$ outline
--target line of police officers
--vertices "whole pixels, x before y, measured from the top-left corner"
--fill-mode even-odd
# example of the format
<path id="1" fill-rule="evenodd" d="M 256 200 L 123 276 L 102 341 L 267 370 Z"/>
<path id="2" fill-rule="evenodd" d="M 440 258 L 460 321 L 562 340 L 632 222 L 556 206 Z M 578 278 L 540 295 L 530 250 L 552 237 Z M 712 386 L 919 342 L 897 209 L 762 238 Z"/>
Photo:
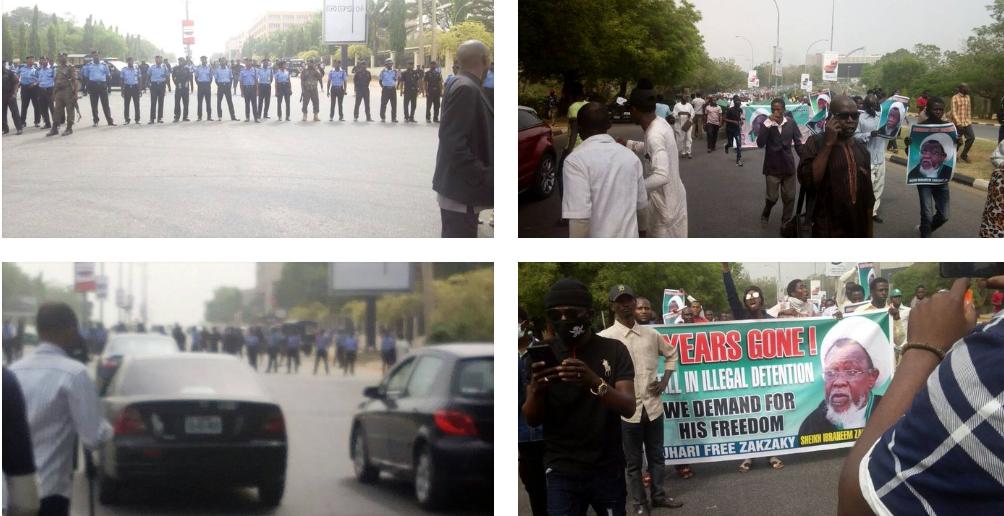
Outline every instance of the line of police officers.
<path id="1" fill-rule="evenodd" d="M 271 87 L 274 81 L 278 118 L 282 120 L 282 104 L 286 106 L 286 121 L 290 120 L 291 75 L 283 61 L 272 67 L 269 59 L 265 57 L 260 66 L 249 58 L 244 58 L 244 65 L 229 66 L 223 57 L 216 66 L 208 64 L 206 56 L 200 56 L 201 65 L 195 66 L 184 57 L 178 58 L 178 65 L 172 68 L 159 56 L 155 56 L 155 64 L 136 66 L 132 57 L 127 58 L 127 66 L 120 70 L 126 125 L 130 124 L 130 106 L 137 124 L 141 122 L 139 99 L 146 90 L 150 90 L 150 114 L 148 124 L 163 123 L 164 96 L 175 87 L 174 122 L 188 121 L 189 95 L 197 92 L 197 120 L 201 122 L 205 105 L 207 121 L 212 121 L 211 88 L 214 81 L 217 85 L 217 121 L 223 118 L 222 101 L 226 99 L 231 120 L 236 120 L 232 92 L 239 82 L 245 103 L 245 122 L 269 119 Z M 4 67 L 4 134 L 8 133 L 5 113 L 11 109 L 18 135 L 22 133 L 29 103 L 33 106 L 36 128 L 41 116 L 50 130 L 47 136 L 58 134 L 58 127 L 66 122 L 65 135 L 72 134 L 74 108 L 78 113 L 77 90 L 90 97 L 94 127 L 99 124 L 98 106 L 100 102 L 107 125 L 115 126 L 109 104 L 111 71 L 106 63 L 101 62 L 96 51 L 91 51 L 91 60 L 78 71 L 67 62 L 66 53 L 59 54 L 59 67 L 51 67 L 44 56 L 37 67 L 31 55 L 16 71 Z M 403 72 L 393 69 L 393 60 L 387 58 L 378 78 L 381 88 L 380 119 L 386 121 L 386 106 L 390 105 L 392 122 L 397 123 L 397 93 L 403 96 L 404 121 L 413 122 L 419 91 L 426 95 L 426 122 L 438 122 L 444 81 L 436 61 L 425 72 L 411 64 Z M 308 106 L 313 108 L 314 121 L 319 121 L 319 87 L 323 87 L 325 74 L 322 66 L 311 59 L 300 74 L 303 121 L 308 121 Z M 326 96 L 331 98 L 329 120 L 333 121 L 336 104 L 340 121 L 344 120 L 343 99 L 347 92 L 348 74 L 337 60 L 327 76 Z M 352 70 L 356 96 L 353 118 L 358 121 L 360 104 L 364 106 L 365 119 L 371 122 L 369 92 L 372 76 L 365 62 L 360 61 Z M 20 86 L 22 108 L 17 108 L 14 91 Z M 457 66 L 444 82 L 448 84 L 456 76 Z M 50 124 L 50 108 L 54 116 Z"/>

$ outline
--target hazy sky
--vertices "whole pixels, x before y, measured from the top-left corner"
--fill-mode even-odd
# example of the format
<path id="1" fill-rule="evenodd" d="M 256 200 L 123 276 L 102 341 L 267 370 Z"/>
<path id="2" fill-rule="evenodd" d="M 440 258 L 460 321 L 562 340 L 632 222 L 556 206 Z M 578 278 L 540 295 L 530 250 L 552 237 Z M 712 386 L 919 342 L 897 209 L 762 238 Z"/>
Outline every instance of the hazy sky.
<path id="1" fill-rule="evenodd" d="M 184 55 L 184 47 L 181 43 L 181 22 L 185 14 L 185 0 L 86 0 L 39 0 L 35 1 L 15 0 L 2 0 L 2 10 L 6 12 L 22 6 L 31 7 L 37 4 L 40 11 L 50 13 L 54 12 L 62 18 L 73 16 L 77 25 L 82 26 L 88 15 L 93 15 L 96 20 L 102 20 L 106 26 L 118 26 L 120 33 L 137 33 L 162 48 L 165 53 L 172 52 L 177 56 Z M 267 11 L 321 11 L 323 0 L 189 0 L 189 16 L 195 23 L 196 44 L 192 46 L 193 56 L 210 55 L 215 52 L 223 52 L 228 39 L 250 28 L 255 21 Z"/>
<path id="2" fill-rule="evenodd" d="M 944 49 L 961 50 L 974 28 L 991 22 L 986 7 L 992 0 L 965 0 L 950 2 L 939 0 L 836 0 L 836 12 L 833 50 L 845 53 L 863 46 L 868 54 L 883 54 L 902 48 L 910 49 L 918 42 L 934 44 Z M 702 12 L 703 18 L 698 27 L 704 37 L 706 49 L 712 57 L 732 58 L 745 69 L 749 66 L 750 45 L 735 36 L 744 36 L 753 42 L 756 63 L 768 62 L 777 36 L 777 12 L 771 0 L 689 0 Z M 830 38 L 831 22 L 831 0 L 777 0 L 781 17 L 780 43 L 784 64 L 803 64 L 807 47 L 816 40 Z M 812 51 L 830 50 L 829 43 L 817 43 Z"/>
<path id="3" fill-rule="evenodd" d="M 148 321 L 154 324 L 172 324 L 176 322 L 186 325 L 202 322 L 205 303 L 211 299 L 213 290 L 221 286 L 232 286 L 244 289 L 252 288 L 255 283 L 255 263 L 151 263 L 147 265 Z M 71 285 L 73 280 L 73 263 L 17 263 L 31 277 L 41 272 L 49 284 Z M 105 263 L 104 271 L 109 280 L 108 297 L 104 303 L 105 325 L 117 322 L 118 311 L 115 305 L 115 292 L 118 287 L 119 263 Z M 134 316 L 138 315 L 141 298 L 141 266 L 133 263 L 133 272 Z M 122 283 L 124 288 L 128 283 L 128 264 L 122 264 Z M 88 294 L 90 300 L 95 301 L 94 293 Z M 95 307 L 94 318 L 99 316 Z"/>

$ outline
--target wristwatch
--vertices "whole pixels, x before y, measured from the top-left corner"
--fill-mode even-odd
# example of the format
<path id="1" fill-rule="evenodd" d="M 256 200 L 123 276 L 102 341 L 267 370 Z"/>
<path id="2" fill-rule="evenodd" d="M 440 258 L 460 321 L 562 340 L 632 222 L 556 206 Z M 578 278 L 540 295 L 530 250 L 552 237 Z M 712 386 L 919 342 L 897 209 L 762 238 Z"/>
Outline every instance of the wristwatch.
<path id="1" fill-rule="evenodd" d="M 595 395 L 601 398 L 605 396 L 609 391 L 610 387 L 605 381 L 601 379 L 601 383 L 597 386 L 595 390 L 591 389 L 590 392 Z"/>

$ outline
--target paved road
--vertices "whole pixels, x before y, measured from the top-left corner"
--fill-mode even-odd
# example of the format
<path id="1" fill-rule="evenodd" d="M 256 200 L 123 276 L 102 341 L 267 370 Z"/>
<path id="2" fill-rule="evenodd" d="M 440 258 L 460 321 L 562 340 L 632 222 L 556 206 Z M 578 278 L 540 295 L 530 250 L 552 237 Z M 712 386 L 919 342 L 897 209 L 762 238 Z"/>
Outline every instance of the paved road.
<path id="1" fill-rule="evenodd" d="M 351 121 L 354 95 L 345 96 L 346 122 L 328 122 L 329 99 L 321 95 L 321 122 L 301 122 L 298 85 L 294 80 L 293 115 L 290 122 L 277 120 L 272 97 L 271 119 L 260 123 L 226 122 L 196 122 L 193 96 L 188 123 L 173 124 L 173 94 L 165 99 L 165 124 L 148 125 L 149 95 L 140 98 L 144 125 L 91 127 L 89 100 L 80 99 L 84 118 L 71 136 L 46 138 L 43 130 L 28 127 L 22 136 L 3 136 L 3 237 L 438 237 L 440 229 L 439 210 L 431 185 L 438 142 L 438 124 L 425 124 L 425 98 L 419 97 L 415 124 L 403 123 L 402 99 L 398 97 L 398 124 L 379 122 L 379 90 L 371 88 L 373 123 Z M 110 98 L 114 122 L 123 124 L 122 99 L 116 91 Z M 235 112 L 243 119 L 243 98 L 234 96 Z"/>
<path id="2" fill-rule="evenodd" d="M 685 504 L 681 509 L 657 509 L 651 514 L 658 516 L 708 515 L 713 516 L 771 516 L 775 515 L 830 516 L 836 513 L 838 477 L 848 449 L 825 451 L 807 454 L 782 456 L 786 467 L 775 471 L 768 466 L 765 458 L 755 459 L 753 469 L 747 473 L 738 473 L 738 461 L 692 465 L 695 476 L 688 480 L 679 479 L 672 467 L 667 467 L 667 492 Z M 529 516 L 531 511 L 525 491 L 519 482 L 519 514 Z"/>
<path id="3" fill-rule="evenodd" d="M 287 482 L 285 495 L 280 506 L 272 510 L 259 508 L 255 489 L 219 489 L 209 486 L 194 492 L 188 489 L 140 488 L 125 494 L 121 505 L 106 507 L 96 503 L 96 514 L 100 516 L 165 515 L 227 515 L 269 514 L 280 515 L 330 515 L 427 514 L 414 502 L 411 484 L 384 476 L 375 485 L 362 485 L 354 478 L 348 443 L 351 418 L 362 399 L 363 387 L 380 383 L 379 364 L 357 367 L 357 377 L 345 377 L 333 370 L 330 376 L 312 376 L 313 359 L 304 358 L 300 374 L 286 375 L 284 365 L 279 374 L 262 374 L 267 388 L 280 404 L 285 414 L 289 443 Z M 75 475 L 72 514 L 81 516 L 87 514 L 87 481 L 79 472 Z M 452 510 L 450 514 L 490 514 L 492 500 L 470 499 Z"/>
<path id="4" fill-rule="evenodd" d="M 744 152 L 745 167 L 736 167 L 734 154 L 725 155 L 721 141 L 716 154 L 707 154 L 706 140 L 695 140 L 693 148 L 694 160 L 681 160 L 681 175 L 687 191 L 689 227 L 689 237 L 735 238 L 777 237 L 779 232 L 781 213 L 780 202 L 774 208 L 768 229 L 762 229 L 759 220 L 764 201 L 764 180 L 762 174 L 763 152 L 758 150 Z M 918 237 L 920 233 L 914 229 L 919 223 L 919 203 L 915 188 L 905 186 L 905 167 L 888 162 L 887 175 L 880 214 L 885 222 L 875 225 L 875 237 Z M 986 192 L 954 183 L 951 189 L 951 220 L 934 234 L 939 237 L 976 237 L 986 197 Z M 559 195 L 555 194 L 546 200 L 538 201 L 525 196 L 520 199 L 519 218 L 519 237 L 567 237 L 567 228 L 559 225 L 561 208 Z M 643 131 L 634 124 L 617 124 L 609 131 L 612 136 L 638 140 L 643 139 Z M 556 146 L 563 149 L 567 141 L 567 135 L 555 137 Z"/>

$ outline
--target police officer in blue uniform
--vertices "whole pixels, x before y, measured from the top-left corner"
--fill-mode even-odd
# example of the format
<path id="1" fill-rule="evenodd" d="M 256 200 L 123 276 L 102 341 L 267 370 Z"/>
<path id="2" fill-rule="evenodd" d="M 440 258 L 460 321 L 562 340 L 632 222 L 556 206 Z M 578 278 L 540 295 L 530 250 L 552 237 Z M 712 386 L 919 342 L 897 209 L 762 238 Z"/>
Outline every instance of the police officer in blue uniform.
<path id="1" fill-rule="evenodd" d="M 130 103 L 132 103 L 136 123 L 139 125 L 141 121 L 140 109 L 141 83 L 142 71 L 135 65 L 133 57 L 127 57 L 127 66 L 120 71 L 120 76 L 122 80 L 121 94 L 124 100 L 124 111 L 125 125 L 130 125 Z"/>
<path id="2" fill-rule="evenodd" d="M 270 119 L 268 113 L 270 106 L 271 85 L 274 74 L 269 58 L 264 58 L 261 64 L 261 67 L 257 69 L 257 80 L 258 96 L 257 100 L 258 108 L 258 118 Z"/>
<path id="3" fill-rule="evenodd" d="M 219 64 L 214 70 L 214 79 L 217 85 L 217 106 L 218 120 L 222 122 L 222 101 L 224 97 L 227 99 L 230 115 L 232 121 L 236 120 L 232 98 L 232 84 L 234 80 L 233 74 L 225 58 L 220 58 Z"/>
<path id="4" fill-rule="evenodd" d="M 483 81 L 483 88 L 489 100 L 493 106 L 494 100 L 494 62 L 492 62 L 484 80 Z"/>
<path id="5" fill-rule="evenodd" d="M 275 72 L 275 76 L 278 117 L 280 121 L 283 119 L 282 112 L 282 105 L 285 101 L 286 109 L 286 116 L 285 120 L 289 122 L 290 108 L 290 98 L 292 93 L 291 84 L 290 73 L 286 67 L 285 61 L 278 61 L 278 68 Z"/>
<path id="6" fill-rule="evenodd" d="M 396 95 L 399 76 L 397 70 L 393 69 L 393 60 L 389 58 L 385 60 L 385 69 L 380 72 L 379 79 L 381 87 L 381 101 L 380 112 L 381 122 L 385 121 L 385 109 L 388 102 L 391 104 L 391 114 L 392 122 L 397 123 L 396 115 L 397 101 Z"/>
<path id="7" fill-rule="evenodd" d="M 39 108 L 34 111 L 35 126 L 38 126 L 40 118 L 44 119 L 44 124 L 43 128 L 51 130 L 50 113 L 52 102 L 52 96 L 55 80 L 55 68 L 50 63 L 48 57 L 40 57 L 40 65 L 37 71 L 38 81 L 37 101 L 36 106 Z"/>
<path id="8" fill-rule="evenodd" d="M 167 66 L 162 60 L 162 56 L 156 55 L 154 64 L 150 66 L 147 72 L 148 87 L 150 91 L 150 119 L 148 124 L 163 123 L 162 119 L 165 96 L 165 89 L 171 92 L 171 86 L 169 80 L 169 71 Z"/>
<path id="9" fill-rule="evenodd" d="M 92 50 L 91 54 L 92 62 L 85 64 L 81 71 L 83 76 L 84 82 L 85 93 L 90 96 L 90 102 L 92 110 L 93 122 L 94 127 L 97 127 L 99 120 L 97 108 L 99 100 L 101 102 L 102 108 L 106 121 L 109 126 L 116 126 L 111 116 L 108 97 L 109 86 L 108 82 L 111 76 L 109 68 L 107 64 L 99 61 L 97 50 Z"/>
<path id="10" fill-rule="evenodd" d="M 258 98 L 257 89 L 258 73 L 250 58 L 245 58 L 245 67 L 241 69 L 239 78 L 241 86 L 241 93 L 244 99 L 245 107 L 245 123 L 250 122 L 252 117 L 256 123 L 259 123 L 257 99 Z"/>
<path id="11" fill-rule="evenodd" d="M 329 121 L 333 121 L 336 102 L 338 108 L 339 120 L 343 122 L 343 99 L 346 93 L 347 79 L 347 72 L 341 66 L 341 61 L 337 60 L 333 68 L 328 74 L 328 84 L 327 93 L 331 98 L 331 104 L 329 116 Z"/>
<path id="12" fill-rule="evenodd" d="M 34 112 L 38 114 L 38 69 L 34 61 L 34 56 L 26 56 L 25 63 L 18 68 L 17 73 L 19 80 L 21 95 L 21 107 L 20 118 L 22 127 L 26 127 L 26 119 L 28 105 L 31 104 Z M 37 119 L 34 127 L 39 127 Z"/>
<path id="13" fill-rule="evenodd" d="M 193 74 L 193 70 L 190 63 L 183 57 L 179 57 L 177 66 L 172 69 L 171 76 L 174 82 L 175 90 L 174 116 L 173 123 L 179 122 L 179 118 L 188 123 L 189 96 L 195 86 L 192 84 Z"/>
<path id="14" fill-rule="evenodd" d="M 213 70 L 207 61 L 207 56 L 201 56 L 200 60 L 201 64 L 194 69 L 194 77 L 197 88 L 197 121 L 202 121 L 202 116 L 203 98 L 205 104 L 208 121 L 212 121 L 211 98 L 211 91 L 213 76 Z"/>

